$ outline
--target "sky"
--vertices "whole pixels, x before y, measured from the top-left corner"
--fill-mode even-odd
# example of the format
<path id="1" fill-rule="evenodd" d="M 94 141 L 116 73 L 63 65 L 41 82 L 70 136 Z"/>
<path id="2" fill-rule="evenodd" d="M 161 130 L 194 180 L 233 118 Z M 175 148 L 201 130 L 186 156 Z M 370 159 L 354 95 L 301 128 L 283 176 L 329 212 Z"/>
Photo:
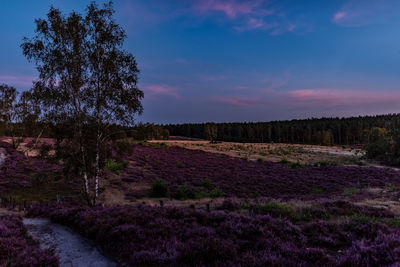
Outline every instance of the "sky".
<path id="1" fill-rule="evenodd" d="M 336 117 L 396 113 L 400 113 L 400 0 L 332 0 L 328 1 L 312 0 L 146 0 L 114 0 L 115 20 L 123 27 L 127 34 L 124 48 L 135 56 L 140 70 L 139 87 L 144 93 L 143 105 L 144 111 L 137 121 L 157 123 L 268 121 L 320 117 Z M 51 4 L 68 15 L 72 10 L 83 13 L 90 0 L 16 0 L 0 2 L 0 83 L 11 85 L 20 90 L 28 90 L 37 76 L 34 64 L 27 62 L 20 47 L 23 37 L 34 37 L 34 19 L 45 18 Z M 104 1 L 96 1 L 101 5 Z"/>

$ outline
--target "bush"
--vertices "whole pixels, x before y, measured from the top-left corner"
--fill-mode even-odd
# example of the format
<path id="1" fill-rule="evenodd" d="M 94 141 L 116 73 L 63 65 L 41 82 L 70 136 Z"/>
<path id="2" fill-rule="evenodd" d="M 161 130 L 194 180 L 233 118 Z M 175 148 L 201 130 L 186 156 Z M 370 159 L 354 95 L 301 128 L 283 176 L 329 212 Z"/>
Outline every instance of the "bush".
<path id="1" fill-rule="evenodd" d="M 106 169 L 107 169 L 112 172 L 119 175 L 122 169 L 126 168 L 129 165 L 125 162 L 121 162 L 107 161 L 105 165 Z"/>
<path id="2" fill-rule="evenodd" d="M 48 145 L 46 142 L 44 143 L 40 146 L 39 153 L 39 158 L 44 159 L 49 158 L 49 152 L 51 151 L 52 147 L 49 143 Z"/>
<path id="3" fill-rule="evenodd" d="M 174 198 L 179 199 L 192 199 L 196 198 L 196 193 L 194 189 L 186 184 L 184 184 L 184 185 L 178 188 L 174 195 Z"/>
<path id="4" fill-rule="evenodd" d="M 150 192 L 150 197 L 158 198 L 159 197 L 167 197 L 169 192 L 169 188 L 167 183 L 165 181 L 161 180 L 154 180 L 152 183 L 151 194 Z"/>
<path id="5" fill-rule="evenodd" d="M 279 162 L 280 163 L 282 163 L 285 164 L 290 162 L 285 158 L 282 158 Z"/>
<path id="6" fill-rule="evenodd" d="M 295 169 L 301 168 L 303 166 L 298 162 L 294 163 L 292 163 L 288 165 L 288 168 Z"/>
<path id="7" fill-rule="evenodd" d="M 206 178 L 203 178 L 201 181 L 202 186 L 207 189 L 210 189 L 212 186 L 212 184 L 210 180 Z"/>
<path id="8" fill-rule="evenodd" d="M 211 197 L 212 198 L 223 197 L 224 195 L 224 194 L 221 189 L 219 189 L 218 187 L 214 189 L 209 193 L 210 198 Z"/>

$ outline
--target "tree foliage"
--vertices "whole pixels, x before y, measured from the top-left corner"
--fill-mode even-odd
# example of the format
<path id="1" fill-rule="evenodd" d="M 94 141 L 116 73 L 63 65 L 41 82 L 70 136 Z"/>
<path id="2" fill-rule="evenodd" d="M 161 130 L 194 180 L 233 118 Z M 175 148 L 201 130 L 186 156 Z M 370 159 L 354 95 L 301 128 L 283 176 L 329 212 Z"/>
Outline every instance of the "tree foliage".
<path id="1" fill-rule="evenodd" d="M 58 136 L 60 153 L 65 161 L 65 166 L 76 175 L 80 175 L 84 180 L 87 199 L 90 204 L 95 204 L 98 196 L 99 178 L 102 174 L 102 170 L 105 161 L 109 155 L 110 142 L 114 140 L 114 134 L 110 129 L 113 124 L 133 125 L 136 114 L 142 112 L 141 100 L 143 93 L 137 86 L 139 70 L 134 55 L 124 50 L 123 45 L 126 35 L 124 31 L 113 19 L 114 10 L 110 1 L 100 8 L 93 2 L 87 7 L 85 15 L 73 12 L 66 16 L 58 9 L 51 7 L 46 19 L 35 19 L 36 29 L 34 38 L 25 38 L 21 46 L 24 54 L 29 60 L 35 63 L 39 74 L 38 80 L 34 83 L 33 94 L 39 101 L 43 112 L 41 118 L 50 123 L 64 126 L 65 131 L 59 132 Z"/>
<path id="2" fill-rule="evenodd" d="M 37 115 L 39 112 L 39 108 L 37 104 L 34 100 L 30 92 L 26 91 L 21 93 L 17 91 L 14 87 L 2 84 L 0 86 L 0 121 L 2 124 L 4 130 L 3 135 L 10 135 L 12 139 L 13 148 L 17 148 L 23 140 L 23 137 L 36 135 L 37 123 Z"/>

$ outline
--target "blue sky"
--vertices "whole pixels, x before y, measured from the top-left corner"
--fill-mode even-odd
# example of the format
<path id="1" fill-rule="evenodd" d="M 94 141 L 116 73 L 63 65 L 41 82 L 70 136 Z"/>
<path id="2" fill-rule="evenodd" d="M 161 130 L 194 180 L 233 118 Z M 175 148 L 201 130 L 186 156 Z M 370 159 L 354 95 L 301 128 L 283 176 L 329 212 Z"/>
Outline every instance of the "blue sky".
<path id="1" fill-rule="evenodd" d="M 143 115 L 137 119 L 145 122 L 172 123 L 216 121 L 263 121 L 328 116 L 351 116 L 400 112 L 400 1 L 388 0 L 295 1 L 249 0 L 120 0 L 114 2 L 116 20 L 128 32 L 125 48 L 136 56 L 141 72 L 139 86 L 145 93 Z M 19 46 L 24 36 L 33 37 L 34 18 L 44 18 L 51 4 L 68 14 L 72 9 L 82 13 L 90 1 L 37 0 L 33 1 L 2 1 L 0 11 L 0 82 L 12 85 L 21 90 L 29 89 L 37 74 L 33 65 L 25 59 Z"/>

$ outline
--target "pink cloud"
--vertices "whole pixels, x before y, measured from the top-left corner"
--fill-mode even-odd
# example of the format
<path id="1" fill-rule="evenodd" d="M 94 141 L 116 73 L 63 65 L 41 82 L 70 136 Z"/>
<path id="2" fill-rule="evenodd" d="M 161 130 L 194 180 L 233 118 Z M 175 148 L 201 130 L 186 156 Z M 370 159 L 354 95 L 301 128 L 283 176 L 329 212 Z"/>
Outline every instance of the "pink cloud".
<path id="1" fill-rule="evenodd" d="M 177 92 L 178 90 L 177 88 L 168 86 L 169 85 L 161 84 L 154 84 L 152 85 L 147 85 L 143 86 L 144 91 L 145 93 L 145 97 L 153 97 L 162 95 L 167 96 L 171 96 L 177 99 L 179 99 L 183 97 Z"/>
<path id="2" fill-rule="evenodd" d="M 337 24 L 342 26 L 353 27 L 362 26 L 366 25 L 387 19 L 394 16 L 397 16 L 397 12 L 400 7 L 400 2 L 396 0 L 382 0 L 378 1 L 374 0 L 365 0 L 361 1 L 355 0 L 347 0 L 343 5 L 333 16 L 332 21 Z"/>
<path id="3" fill-rule="evenodd" d="M 257 12 L 257 8 L 259 8 L 263 1 L 261 0 L 242 1 L 230 0 L 205 0 L 199 2 L 199 4 L 195 6 L 195 9 L 200 12 L 203 13 L 211 11 L 216 11 L 223 12 L 227 16 L 231 18 L 236 18 L 236 16 L 253 14 Z"/>
<path id="4" fill-rule="evenodd" d="M 237 107 L 246 107 L 263 104 L 267 103 L 259 98 L 237 96 L 235 97 L 218 97 L 214 98 L 214 100 L 220 103 L 226 104 Z"/>
<path id="5" fill-rule="evenodd" d="M 400 106 L 400 93 L 382 92 L 372 92 L 350 89 L 345 90 L 343 89 L 306 89 L 304 90 L 295 90 L 288 93 L 289 97 L 293 100 L 295 105 L 312 106 L 338 107 L 341 106 L 353 107 L 357 106 L 368 107 L 389 106 L 396 107 Z"/>
<path id="6" fill-rule="evenodd" d="M 341 20 L 345 17 L 345 13 L 342 11 L 338 11 L 340 12 L 335 13 L 333 19 L 335 22 L 339 22 Z"/>
<path id="7" fill-rule="evenodd" d="M 21 75 L 23 76 L 7 75 L 1 75 L 0 78 L 0 84 L 2 83 L 13 86 L 18 87 L 30 87 L 33 85 L 33 81 L 35 78 L 31 76 L 27 76 Z"/>

